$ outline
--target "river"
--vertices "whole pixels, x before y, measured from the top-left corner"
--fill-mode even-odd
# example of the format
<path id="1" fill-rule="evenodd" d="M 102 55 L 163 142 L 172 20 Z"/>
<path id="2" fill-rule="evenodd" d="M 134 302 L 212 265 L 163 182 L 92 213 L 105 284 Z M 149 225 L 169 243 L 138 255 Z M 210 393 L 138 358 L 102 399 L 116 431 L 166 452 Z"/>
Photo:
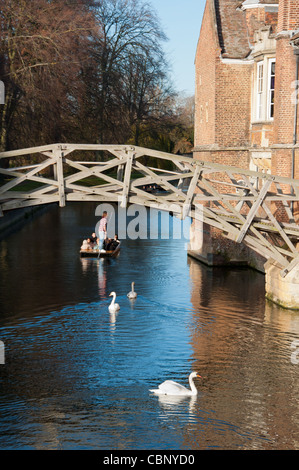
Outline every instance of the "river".
<path id="1" fill-rule="evenodd" d="M 299 448 L 299 367 L 293 343 L 299 340 L 299 313 L 285 310 L 265 300 L 264 274 L 248 269 L 208 268 L 187 256 L 185 239 L 173 236 L 167 237 L 122 240 L 122 249 L 117 259 L 82 259 L 79 255 L 81 240 L 93 231 L 96 221 L 94 204 L 76 203 L 61 209 L 55 206 L 31 220 L 23 228 L 0 241 L 0 338 L 5 350 L 4 364 L 0 364 L 0 450 L 53 449 L 99 449 L 154 449 L 291 450 Z M 202 375 L 196 382 L 199 392 L 195 398 L 156 397 L 149 390 L 168 378 L 188 386 L 188 375 L 194 369 Z M 108 313 L 110 291 L 116 291 L 120 311 L 115 316 Z M 135 302 L 126 298 L 133 280 L 138 295 Z M 172 223 L 167 213 L 165 221 Z"/>

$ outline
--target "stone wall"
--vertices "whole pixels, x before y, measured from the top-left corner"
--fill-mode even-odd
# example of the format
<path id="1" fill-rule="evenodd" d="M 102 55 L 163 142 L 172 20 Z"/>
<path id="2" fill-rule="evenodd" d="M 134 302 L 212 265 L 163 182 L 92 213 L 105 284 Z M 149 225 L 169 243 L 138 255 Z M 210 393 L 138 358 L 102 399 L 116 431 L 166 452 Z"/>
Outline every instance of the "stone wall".
<path id="1" fill-rule="evenodd" d="M 295 267 L 286 277 L 282 277 L 280 273 L 282 269 L 274 263 L 269 261 L 265 264 L 266 278 L 266 297 L 270 300 L 278 304 L 283 308 L 299 310 L 299 266 Z"/>

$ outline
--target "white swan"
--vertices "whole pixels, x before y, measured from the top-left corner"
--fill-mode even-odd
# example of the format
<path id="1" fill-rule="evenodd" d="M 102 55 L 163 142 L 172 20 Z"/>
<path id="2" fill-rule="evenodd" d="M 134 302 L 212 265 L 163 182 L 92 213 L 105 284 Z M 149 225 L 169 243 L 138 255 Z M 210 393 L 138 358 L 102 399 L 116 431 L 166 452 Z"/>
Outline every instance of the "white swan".
<path id="1" fill-rule="evenodd" d="M 135 282 L 132 282 L 131 285 L 131 289 L 132 289 L 127 295 L 128 298 L 131 299 L 136 299 L 137 295 L 137 294 L 134 290 L 134 288 Z"/>
<path id="2" fill-rule="evenodd" d="M 109 296 L 113 296 L 112 302 L 111 303 L 108 308 L 110 313 L 114 313 L 118 311 L 120 308 L 119 304 L 117 303 L 115 303 L 116 298 L 116 294 L 115 292 L 111 292 L 109 295 Z"/>
<path id="3" fill-rule="evenodd" d="M 189 376 L 189 382 L 191 390 L 190 390 L 178 383 L 171 380 L 167 380 L 158 386 L 158 389 L 154 389 L 150 390 L 152 392 L 156 394 L 163 395 L 171 395 L 190 396 L 194 396 L 198 393 L 195 385 L 193 379 L 196 377 L 202 377 L 196 372 L 192 372 Z"/>

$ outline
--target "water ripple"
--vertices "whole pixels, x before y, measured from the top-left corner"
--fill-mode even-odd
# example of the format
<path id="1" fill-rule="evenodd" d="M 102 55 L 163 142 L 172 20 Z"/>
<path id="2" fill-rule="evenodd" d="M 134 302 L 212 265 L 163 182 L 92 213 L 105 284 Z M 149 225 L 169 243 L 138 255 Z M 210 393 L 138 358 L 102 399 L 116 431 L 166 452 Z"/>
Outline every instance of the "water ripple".
<path id="1" fill-rule="evenodd" d="M 0 241 L 0 339 L 5 343 L 5 365 L 0 365 L 0 449 L 228 449 L 295 449 L 299 447 L 299 367 L 291 363 L 291 343 L 298 338 L 298 315 L 265 303 L 263 276 L 252 271 L 207 268 L 187 258 L 183 240 L 126 240 L 119 258 L 112 260 L 81 260 L 78 255 L 78 244 L 94 220 L 94 206 L 69 205 L 62 216 L 59 208 L 45 213 L 22 231 L 10 237 L 10 249 Z M 188 386 L 188 374 L 195 369 L 203 376 L 197 383 L 199 394 L 192 398 L 158 397 L 148 392 L 165 380 L 172 379 Z M 121 310 L 115 315 L 109 315 L 110 291 L 116 291 Z M 133 280 L 139 295 L 133 303 L 126 296 Z M 27 252 L 23 247 L 29 246 L 33 238 L 36 246 Z M 43 233 L 43 237 L 35 238 L 36 233 Z"/>

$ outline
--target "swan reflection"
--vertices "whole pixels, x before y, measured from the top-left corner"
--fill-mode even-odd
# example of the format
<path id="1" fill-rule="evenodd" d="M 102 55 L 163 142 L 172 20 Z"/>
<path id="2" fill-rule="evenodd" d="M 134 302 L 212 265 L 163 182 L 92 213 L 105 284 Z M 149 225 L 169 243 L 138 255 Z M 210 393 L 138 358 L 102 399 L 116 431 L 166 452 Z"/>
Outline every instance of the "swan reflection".
<path id="1" fill-rule="evenodd" d="M 195 410 L 195 405 L 197 400 L 197 396 L 177 396 L 163 395 L 159 395 L 158 397 L 158 401 L 161 406 L 166 410 L 172 411 L 176 409 L 178 405 L 181 405 L 185 403 L 188 404 L 189 412 L 194 412 Z"/>
<path id="2" fill-rule="evenodd" d="M 116 328 L 116 323 L 118 312 L 111 312 L 110 315 L 109 319 L 111 328 L 111 331 L 114 332 Z"/>

